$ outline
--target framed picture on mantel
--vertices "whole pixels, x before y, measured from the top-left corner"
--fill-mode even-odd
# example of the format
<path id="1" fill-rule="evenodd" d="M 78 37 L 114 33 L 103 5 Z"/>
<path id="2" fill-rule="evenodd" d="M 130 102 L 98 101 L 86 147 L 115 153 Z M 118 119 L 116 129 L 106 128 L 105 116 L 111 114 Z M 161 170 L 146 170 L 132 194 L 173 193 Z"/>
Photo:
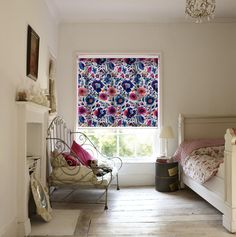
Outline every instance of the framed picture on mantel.
<path id="1" fill-rule="evenodd" d="M 30 25 L 28 25 L 27 44 L 27 68 L 26 70 L 27 76 L 36 81 L 38 77 L 38 71 L 39 53 L 39 45 L 40 39 L 37 33 L 32 29 Z"/>

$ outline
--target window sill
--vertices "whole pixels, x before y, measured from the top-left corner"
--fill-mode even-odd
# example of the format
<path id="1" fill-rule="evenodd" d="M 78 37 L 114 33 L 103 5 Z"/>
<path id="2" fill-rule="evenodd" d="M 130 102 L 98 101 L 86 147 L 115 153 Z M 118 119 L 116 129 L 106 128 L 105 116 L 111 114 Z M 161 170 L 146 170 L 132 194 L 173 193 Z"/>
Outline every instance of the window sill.
<path id="1" fill-rule="evenodd" d="M 148 163 L 155 163 L 155 158 L 151 158 L 149 159 L 122 159 L 123 163 L 132 164 Z"/>

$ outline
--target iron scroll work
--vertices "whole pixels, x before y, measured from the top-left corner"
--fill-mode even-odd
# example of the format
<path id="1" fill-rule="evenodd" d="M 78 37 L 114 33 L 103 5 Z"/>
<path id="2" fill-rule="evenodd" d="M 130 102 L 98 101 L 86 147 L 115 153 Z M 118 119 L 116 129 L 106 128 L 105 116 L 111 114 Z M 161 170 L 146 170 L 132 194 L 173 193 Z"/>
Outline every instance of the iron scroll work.
<path id="1" fill-rule="evenodd" d="M 104 193 L 105 195 L 105 209 L 109 208 L 108 207 L 107 202 L 107 195 L 108 189 L 110 185 L 114 178 L 116 178 L 116 182 L 117 190 L 119 190 L 119 184 L 118 173 L 122 166 L 122 160 L 118 157 L 108 157 L 102 154 L 93 143 L 85 133 L 79 132 L 74 132 L 69 129 L 66 124 L 63 118 L 57 115 L 51 123 L 48 129 L 47 137 L 47 141 L 48 157 L 52 166 L 56 166 L 58 167 L 53 167 L 48 180 L 49 186 L 69 186 L 73 188 L 92 187 L 105 189 Z M 91 154 L 91 156 L 103 164 L 106 164 L 102 167 L 98 167 L 105 170 L 107 164 L 114 169 L 112 169 L 107 172 L 107 169 L 105 175 L 99 176 L 96 175 L 93 168 L 89 166 L 80 165 L 74 166 L 68 166 L 68 164 L 63 165 L 64 159 L 59 158 L 64 154 L 69 153 L 77 160 L 79 164 L 83 164 L 83 161 L 76 154 L 72 149 L 71 151 L 71 145 L 76 135 L 76 140 L 80 145 L 84 149 Z M 53 163 L 54 160 L 57 163 Z M 114 172 L 115 169 L 117 172 Z"/>

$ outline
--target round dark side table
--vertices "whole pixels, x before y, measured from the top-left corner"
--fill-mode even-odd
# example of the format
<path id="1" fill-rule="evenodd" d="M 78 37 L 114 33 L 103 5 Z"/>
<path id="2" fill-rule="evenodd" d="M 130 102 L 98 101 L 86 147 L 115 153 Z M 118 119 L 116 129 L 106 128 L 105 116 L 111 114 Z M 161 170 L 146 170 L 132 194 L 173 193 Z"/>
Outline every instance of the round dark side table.
<path id="1" fill-rule="evenodd" d="M 164 192 L 170 192 L 175 191 L 179 189 L 179 183 L 178 166 L 178 162 L 175 161 L 171 161 L 167 158 L 158 158 L 156 161 L 156 171 L 155 186 L 157 191 Z"/>

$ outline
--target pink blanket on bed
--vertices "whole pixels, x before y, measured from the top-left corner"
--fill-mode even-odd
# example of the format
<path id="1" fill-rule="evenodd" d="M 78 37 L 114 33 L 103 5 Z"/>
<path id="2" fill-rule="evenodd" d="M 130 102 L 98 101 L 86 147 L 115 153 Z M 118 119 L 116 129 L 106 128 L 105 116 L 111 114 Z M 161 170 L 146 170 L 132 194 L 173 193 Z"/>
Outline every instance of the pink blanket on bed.
<path id="1" fill-rule="evenodd" d="M 180 161 L 190 155 L 192 151 L 201 148 L 208 147 L 219 146 L 224 145 L 224 139 L 196 139 L 194 140 L 187 140 L 180 144 L 174 155 L 175 160 Z"/>

